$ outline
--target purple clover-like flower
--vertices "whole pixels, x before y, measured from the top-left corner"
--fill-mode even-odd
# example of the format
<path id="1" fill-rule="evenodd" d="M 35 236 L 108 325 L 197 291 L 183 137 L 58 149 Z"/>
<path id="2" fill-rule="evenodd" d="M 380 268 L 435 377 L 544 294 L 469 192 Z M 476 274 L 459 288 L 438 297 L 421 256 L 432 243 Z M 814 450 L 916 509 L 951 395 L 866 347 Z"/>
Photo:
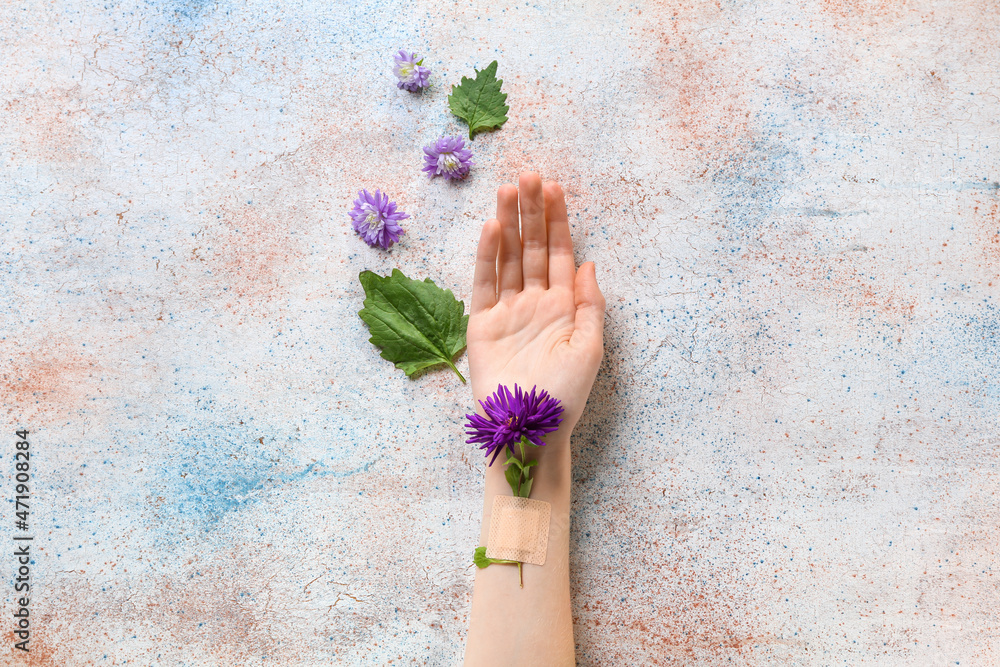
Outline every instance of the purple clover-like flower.
<path id="1" fill-rule="evenodd" d="M 466 177 L 473 163 L 471 160 L 472 154 L 471 150 L 465 148 L 465 142 L 463 138 L 446 136 L 440 138 L 430 145 L 423 147 L 425 164 L 422 171 L 427 172 L 430 178 L 440 175 L 448 179 L 462 179 Z"/>
<path id="2" fill-rule="evenodd" d="M 466 425 L 467 435 L 473 436 L 466 442 L 479 444 L 481 449 L 485 449 L 487 458 L 492 454 L 489 465 L 493 464 L 500 452 L 506 447 L 514 454 L 514 447 L 523 437 L 536 446 L 545 445 L 541 438 L 544 434 L 557 430 L 564 409 L 558 399 L 553 398 L 544 390 L 537 394 L 535 387 L 528 393 L 515 384 L 513 393 L 504 385 L 498 386 L 498 390 L 479 403 L 486 414 L 486 418 L 477 414 L 465 415 L 469 421 Z"/>
<path id="3" fill-rule="evenodd" d="M 428 80 L 431 73 L 430 69 L 421 65 L 423 59 L 416 61 L 416 54 L 400 50 L 394 58 L 396 64 L 393 71 L 398 80 L 397 87 L 412 92 L 418 92 L 430 85 Z"/>
<path id="4" fill-rule="evenodd" d="M 390 202 L 387 195 L 382 193 L 377 189 L 374 195 L 370 194 L 365 188 L 358 192 L 358 198 L 354 202 L 354 208 L 349 212 L 354 230 L 371 246 L 380 246 L 384 249 L 388 249 L 392 244 L 398 241 L 400 236 L 405 233 L 398 222 L 411 216 L 401 211 L 397 211 L 396 202 Z"/>

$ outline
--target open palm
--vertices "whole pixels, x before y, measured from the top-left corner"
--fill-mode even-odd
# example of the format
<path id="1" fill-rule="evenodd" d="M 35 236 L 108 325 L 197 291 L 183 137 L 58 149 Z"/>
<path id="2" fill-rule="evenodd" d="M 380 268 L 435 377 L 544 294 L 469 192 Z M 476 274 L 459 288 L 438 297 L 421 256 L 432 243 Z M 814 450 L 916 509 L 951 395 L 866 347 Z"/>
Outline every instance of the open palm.
<path id="1" fill-rule="evenodd" d="M 520 176 L 519 189 L 511 185 L 502 186 L 497 193 L 497 217 L 484 224 L 478 250 L 467 340 L 472 388 L 476 401 L 483 400 L 500 385 L 543 389 L 562 402 L 565 409 L 561 431 L 570 432 L 583 410 L 603 354 L 603 323 L 605 302 L 598 287 L 593 263 L 588 262 L 576 270 L 564 195 L 556 183 L 542 184 L 537 174 L 529 173 Z"/>

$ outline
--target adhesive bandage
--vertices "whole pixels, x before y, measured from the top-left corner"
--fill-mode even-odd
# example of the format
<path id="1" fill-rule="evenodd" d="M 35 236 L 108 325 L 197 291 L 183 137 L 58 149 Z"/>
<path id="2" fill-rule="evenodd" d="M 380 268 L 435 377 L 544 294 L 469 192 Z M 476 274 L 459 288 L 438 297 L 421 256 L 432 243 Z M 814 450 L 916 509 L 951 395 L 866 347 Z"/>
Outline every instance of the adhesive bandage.
<path id="1" fill-rule="evenodd" d="M 498 495 L 494 498 L 486 555 L 489 558 L 518 561 L 542 566 L 546 559 L 551 507 L 550 503 L 527 498 Z"/>

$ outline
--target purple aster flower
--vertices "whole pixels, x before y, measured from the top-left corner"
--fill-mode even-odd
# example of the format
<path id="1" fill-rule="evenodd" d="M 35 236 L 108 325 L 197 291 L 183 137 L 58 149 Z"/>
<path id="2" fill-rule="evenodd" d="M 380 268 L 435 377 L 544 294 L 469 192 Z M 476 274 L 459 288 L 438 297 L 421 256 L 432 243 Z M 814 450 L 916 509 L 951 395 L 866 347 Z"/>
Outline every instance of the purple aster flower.
<path id="1" fill-rule="evenodd" d="M 367 190 L 363 189 L 358 193 L 359 197 L 354 202 L 354 207 L 349 213 L 355 231 L 371 246 L 380 246 L 384 249 L 388 249 L 392 244 L 398 241 L 400 236 L 405 233 L 398 222 L 411 216 L 401 211 L 396 211 L 396 202 L 390 202 L 387 195 L 382 193 L 377 189 L 374 195 L 370 194 Z"/>
<path id="2" fill-rule="evenodd" d="M 425 164 L 422 170 L 428 173 L 430 178 L 440 174 L 447 179 L 462 179 L 468 174 L 470 167 L 474 164 L 471 160 L 472 154 L 471 150 L 465 148 L 464 138 L 456 137 L 446 137 L 438 138 L 432 145 L 423 147 Z"/>
<path id="3" fill-rule="evenodd" d="M 492 456 L 490 466 L 506 446 L 513 455 L 515 445 L 524 437 L 534 445 L 542 447 L 545 443 L 540 439 L 544 434 L 557 430 L 563 410 L 559 400 L 552 397 L 544 390 L 537 394 L 535 387 L 528 393 L 515 384 L 513 394 L 506 386 L 500 385 L 497 391 L 479 403 L 486 414 L 486 418 L 477 414 L 465 415 L 469 421 L 466 425 L 467 434 L 473 436 L 466 442 L 479 444 L 481 449 L 486 449 L 486 457 Z"/>
<path id="4" fill-rule="evenodd" d="M 423 59 L 416 61 L 416 54 L 400 50 L 394 58 L 396 63 L 393 71 L 398 80 L 397 87 L 412 92 L 418 92 L 429 85 L 428 78 L 431 73 L 430 69 L 421 65 Z"/>

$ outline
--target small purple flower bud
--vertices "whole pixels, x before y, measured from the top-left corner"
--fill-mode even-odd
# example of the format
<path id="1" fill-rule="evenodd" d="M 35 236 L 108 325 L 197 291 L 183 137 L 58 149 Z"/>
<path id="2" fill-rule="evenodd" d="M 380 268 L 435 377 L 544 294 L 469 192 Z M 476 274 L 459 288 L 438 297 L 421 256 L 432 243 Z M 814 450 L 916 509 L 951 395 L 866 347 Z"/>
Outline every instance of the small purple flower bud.
<path id="1" fill-rule="evenodd" d="M 363 189 L 358 194 L 358 198 L 354 202 L 354 207 L 349 213 L 354 230 L 371 246 L 379 246 L 386 250 L 394 243 L 398 241 L 400 236 L 405 233 L 398 222 L 411 216 L 401 211 L 397 211 L 396 203 L 389 201 L 388 196 L 382 193 L 377 189 L 374 195 L 370 194 L 367 190 Z"/>
<path id="2" fill-rule="evenodd" d="M 471 160 L 472 154 L 471 150 L 465 148 L 465 140 L 459 137 L 445 137 L 440 138 L 430 145 L 423 147 L 425 164 L 421 171 L 427 172 L 430 178 L 440 175 L 447 179 L 462 179 L 466 177 L 473 163 Z"/>
<path id="3" fill-rule="evenodd" d="M 419 92 L 430 85 L 428 80 L 431 73 L 430 69 L 421 65 L 423 59 L 416 61 L 416 54 L 400 50 L 394 58 L 396 63 L 393 72 L 398 79 L 396 87 L 413 92 Z"/>

